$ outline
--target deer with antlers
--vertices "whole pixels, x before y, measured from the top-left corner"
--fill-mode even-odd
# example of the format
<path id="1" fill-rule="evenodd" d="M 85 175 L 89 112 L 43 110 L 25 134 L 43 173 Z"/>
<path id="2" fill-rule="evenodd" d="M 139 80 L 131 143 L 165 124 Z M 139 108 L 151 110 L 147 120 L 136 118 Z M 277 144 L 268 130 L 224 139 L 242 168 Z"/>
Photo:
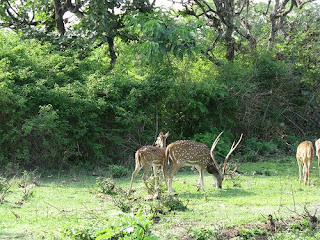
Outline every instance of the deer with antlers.
<path id="1" fill-rule="evenodd" d="M 310 185 L 310 172 L 314 154 L 314 150 L 313 145 L 311 141 L 303 141 L 305 142 L 301 142 L 298 146 L 296 156 L 299 169 L 299 183 L 301 183 L 301 179 L 302 173 L 303 170 L 304 184 L 306 185 L 308 181 L 308 185 Z"/>
<path id="2" fill-rule="evenodd" d="M 318 139 L 315 143 L 316 151 L 316 155 L 318 158 L 318 163 L 319 175 L 320 173 L 320 139 Z"/>
<path id="3" fill-rule="evenodd" d="M 213 152 L 216 146 L 220 139 L 220 137 L 223 132 L 221 132 L 217 137 L 214 142 L 212 146 L 210 152 L 206 145 L 198 142 L 186 140 L 182 140 L 174 142 L 168 145 L 166 149 L 166 159 L 169 159 L 172 166 L 169 172 L 168 177 L 168 189 L 169 193 L 173 193 L 172 186 L 172 182 L 173 176 L 181 167 L 186 166 L 194 166 L 198 170 L 200 175 L 199 180 L 199 187 L 205 191 L 204 184 L 203 180 L 204 170 L 207 170 L 213 177 L 217 188 L 222 188 L 222 183 L 224 179 L 225 174 L 228 160 L 231 154 L 237 147 L 242 139 L 243 134 L 242 133 L 237 143 L 233 142 L 232 146 L 229 152 L 225 158 L 223 170 L 221 171 L 219 166 L 214 157 Z"/>
<path id="4" fill-rule="evenodd" d="M 166 160 L 165 156 L 166 140 L 169 135 L 169 131 L 165 134 L 160 132 L 155 143 L 156 146 L 144 146 L 137 150 L 135 154 L 135 169 L 132 175 L 130 186 L 128 194 L 130 194 L 134 180 L 139 171 L 144 167 L 143 180 L 147 189 L 149 194 L 153 193 L 152 192 L 148 185 L 147 178 L 152 166 L 153 170 L 155 179 L 155 187 L 157 190 L 158 184 L 157 170 L 158 166 L 162 166 L 163 178 L 167 187 L 167 181 L 165 167 L 165 160 Z"/>

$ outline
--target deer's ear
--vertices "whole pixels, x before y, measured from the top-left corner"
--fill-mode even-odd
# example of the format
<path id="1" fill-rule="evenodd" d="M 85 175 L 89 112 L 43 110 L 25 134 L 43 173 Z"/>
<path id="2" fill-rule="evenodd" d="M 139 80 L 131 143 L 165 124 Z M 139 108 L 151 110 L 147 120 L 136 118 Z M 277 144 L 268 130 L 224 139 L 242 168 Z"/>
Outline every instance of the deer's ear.
<path id="1" fill-rule="evenodd" d="M 209 172 L 207 173 L 213 174 L 218 173 L 218 171 L 214 165 L 212 164 L 208 164 L 210 165 L 207 165 L 206 170 Z"/>
<path id="2" fill-rule="evenodd" d="M 167 138 L 169 136 L 169 132 L 167 132 L 164 136 Z"/>

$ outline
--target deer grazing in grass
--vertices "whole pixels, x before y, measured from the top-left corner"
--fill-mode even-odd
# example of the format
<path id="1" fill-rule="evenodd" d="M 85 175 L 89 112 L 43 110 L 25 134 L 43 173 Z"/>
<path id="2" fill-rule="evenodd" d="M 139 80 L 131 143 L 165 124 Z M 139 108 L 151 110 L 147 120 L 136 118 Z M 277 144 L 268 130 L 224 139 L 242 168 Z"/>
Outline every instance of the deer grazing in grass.
<path id="1" fill-rule="evenodd" d="M 163 177 L 167 187 L 167 181 L 165 169 L 165 156 L 166 140 L 169 135 L 169 131 L 165 134 L 160 132 L 155 143 L 156 146 L 144 146 L 137 150 L 135 154 L 135 169 L 132 175 L 130 186 L 128 194 L 130 194 L 134 180 L 139 171 L 144 167 L 143 180 L 147 189 L 149 194 L 153 193 L 152 192 L 148 185 L 147 178 L 152 166 L 153 170 L 155 179 L 155 189 L 157 189 L 158 182 L 157 181 L 157 170 L 158 166 L 162 166 Z"/>
<path id="2" fill-rule="evenodd" d="M 316 155 L 318 158 L 318 163 L 319 175 L 320 173 L 320 139 L 318 139 L 315 143 L 316 151 Z"/>
<path id="3" fill-rule="evenodd" d="M 169 159 L 171 164 L 171 168 L 168 175 L 168 189 L 169 193 L 173 193 L 172 186 L 172 182 L 174 174 L 183 166 L 194 166 L 198 170 L 200 175 L 199 180 L 199 184 L 201 189 L 205 191 L 204 184 L 203 180 L 204 170 L 207 170 L 213 177 L 217 188 L 222 188 L 222 183 L 224 179 L 226 169 L 228 160 L 231 154 L 237 147 L 242 139 L 243 133 L 236 144 L 234 141 L 229 152 L 225 158 L 223 170 L 221 171 L 219 166 L 214 157 L 213 152 L 216 146 L 220 139 L 220 137 L 223 132 L 221 132 L 217 137 L 214 142 L 210 151 L 206 145 L 198 142 L 186 140 L 182 140 L 174 142 L 168 145 L 166 149 L 166 159 Z"/>
<path id="4" fill-rule="evenodd" d="M 301 185 L 301 178 L 302 172 L 303 170 L 304 184 L 306 185 L 308 181 L 308 185 L 310 185 L 310 172 L 313 159 L 314 155 L 314 150 L 313 145 L 311 141 L 303 141 L 305 142 L 301 142 L 298 146 L 296 156 L 299 169 L 299 182 Z"/>

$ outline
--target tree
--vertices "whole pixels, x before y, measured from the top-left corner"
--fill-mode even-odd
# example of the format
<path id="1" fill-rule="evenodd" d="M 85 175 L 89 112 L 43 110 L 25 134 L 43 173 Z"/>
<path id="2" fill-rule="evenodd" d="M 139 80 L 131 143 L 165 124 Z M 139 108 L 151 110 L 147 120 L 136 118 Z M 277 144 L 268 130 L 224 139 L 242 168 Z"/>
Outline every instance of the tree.
<path id="1" fill-rule="evenodd" d="M 71 13 L 83 15 L 83 12 L 79 9 L 84 5 L 85 1 L 82 1 L 76 0 L 75 4 L 74 2 L 73 4 L 71 0 L 54 0 L 54 9 L 55 21 L 57 29 L 60 35 L 63 35 L 65 32 L 66 31 L 65 26 L 64 16 L 66 12 L 70 11 Z"/>
<path id="2" fill-rule="evenodd" d="M 313 0 L 281 0 L 283 1 L 278 0 L 274 0 L 272 10 L 269 15 L 270 25 L 269 44 L 269 48 L 273 48 L 275 41 L 276 32 L 281 31 L 284 36 L 288 35 L 286 31 L 285 30 L 286 17 L 287 17 L 289 13 L 291 13 L 294 8 L 295 7 L 299 9 L 303 9 L 302 8 L 305 4 L 315 1 Z M 268 1 L 267 9 L 265 14 L 268 14 L 270 10 L 272 0 Z"/>
<path id="3" fill-rule="evenodd" d="M 155 4 L 155 0 L 152 1 L 148 0 L 113 0 L 109 1 L 99 0 L 78 0 L 74 1 L 68 0 L 54 0 L 53 4 L 49 1 L 36 2 L 32 0 L 19 1 L 15 0 L 0 0 L 0 5 L 2 8 L 0 11 L 1 27 L 8 27 L 17 30 L 24 30 L 27 34 L 34 33 L 49 35 L 55 34 L 59 38 L 68 37 L 73 39 L 82 39 L 85 37 L 91 47 L 95 42 L 95 46 L 100 46 L 106 43 L 109 47 L 110 65 L 109 69 L 113 69 L 117 58 L 115 48 L 115 37 L 130 39 L 130 36 L 121 30 L 124 26 L 123 21 L 125 16 L 129 15 L 138 11 L 143 13 L 152 12 Z M 68 20 L 66 16 L 67 11 L 77 16 L 75 23 L 70 23 L 71 27 L 68 33 L 65 25 Z"/>
<path id="4" fill-rule="evenodd" d="M 233 0 L 222 0 L 224 1 L 216 0 L 211 1 L 201 0 L 183 0 L 179 2 L 184 7 L 183 14 L 191 15 L 197 17 L 205 17 L 207 20 L 207 25 L 216 30 L 216 38 L 213 42 L 213 48 L 219 40 L 224 37 L 224 42 L 226 49 L 226 59 L 233 60 L 235 56 L 235 44 L 236 46 L 235 34 L 241 38 L 244 38 L 248 40 L 252 49 L 256 48 L 256 41 L 251 32 L 251 25 L 249 21 L 248 16 L 250 5 L 250 1 L 248 0 L 241 1 Z"/>

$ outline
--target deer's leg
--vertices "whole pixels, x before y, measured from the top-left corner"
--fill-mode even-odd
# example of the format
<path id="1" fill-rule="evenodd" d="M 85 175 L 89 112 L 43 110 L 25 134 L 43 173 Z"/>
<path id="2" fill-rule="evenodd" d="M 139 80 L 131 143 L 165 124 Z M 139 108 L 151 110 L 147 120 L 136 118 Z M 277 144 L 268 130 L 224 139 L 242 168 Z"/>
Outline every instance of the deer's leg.
<path id="1" fill-rule="evenodd" d="M 203 174 L 204 176 L 204 169 L 199 166 L 196 166 L 196 168 L 199 172 L 199 181 L 198 183 L 199 185 L 197 189 L 198 191 L 200 187 L 203 191 L 206 191 L 204 187 Z"/>
<path id="2" fill-rule="evenodd" d="M 172 186 L 173 175 L 182 167 L 180 164 L 173 164 L 172 168 L 170 170 L 168 178 L 168 189 L 170 194 L 173 193 Z"/>
<path id="3" fill-rule="evenodd" d="M 301 171 L 302 173 L 301 165 L 299 159 L 298 159 L 297 163 L 298 161 L 299 173 L 299 182 L 301 185 Z"/>
<path id="4" fill-rule="evenodd" d="M 152 192 L 148 185 L 147 181 L 147 177 L 151 169 L 151 165 L 147 164 L 146 163 L 143 176 L 143 180 L 147 189 L 148 193 L 148 194 L 152 194 Z"/>
<path id="5" fill-rule="evenodd" d="M 165 185 L 168 190 L 168 184 L 166 174 L 166 164 L 164 164 L 166 163 L 162 164 L 161 168 L 162 168 L 163 177 L 165 184 Z M 320 172 L 320 167 L 319 170 Z"/>
<path id="6" fill-rule="evenodd" d="M 309 161 L 307 167 L 308 182 L 308 185 L 310 185 L 310 179 L 311 167 L 312 161 Z"/>
<path id="7" fill-rule="evenodd" d="M 158 181 L 159 183 L 158 179 L 159 181 L 157 173 L 158 167 L 159 166 L 153 166 L 154 177 L 155 183 L 155 190 L 158 189 Z"/>
<path id="8" fill-rule="evenodd" d="M 305 164 L 303 166 L 303 170 L 304 182 L 305 186 L 307 183 L 307 165 Z"/>
<path id="9" fill-rule="evenodd" d="M 135 178 L 138 173 L 142 168 L 143 167 L 138 164 L 136 164 L 134 172 L 132 174 L 130 186 L 128 193 L 129 195 L 130 193 L 132 188 L 133 182 Z"/>

